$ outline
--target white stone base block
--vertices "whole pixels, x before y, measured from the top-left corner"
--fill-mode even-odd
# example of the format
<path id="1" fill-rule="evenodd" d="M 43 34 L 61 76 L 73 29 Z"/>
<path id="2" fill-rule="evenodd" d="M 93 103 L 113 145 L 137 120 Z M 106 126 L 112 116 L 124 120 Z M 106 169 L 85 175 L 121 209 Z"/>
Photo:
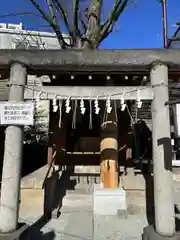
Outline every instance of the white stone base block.
<path id="1" fill-rule="evenodd" d="M 94 192 L 93 196 L 94 200 L 94 205 L 93 207 L 94 215 L 118 215 L 116 214 L 120 211 L 124 211 L 123 212 L 127 210 L 126 196 L 126 192 L 122 189 L 116 188 L 118 189 L 111 189 L 101 188 L 100 185 L 95 185 L 94 188 Z"/>

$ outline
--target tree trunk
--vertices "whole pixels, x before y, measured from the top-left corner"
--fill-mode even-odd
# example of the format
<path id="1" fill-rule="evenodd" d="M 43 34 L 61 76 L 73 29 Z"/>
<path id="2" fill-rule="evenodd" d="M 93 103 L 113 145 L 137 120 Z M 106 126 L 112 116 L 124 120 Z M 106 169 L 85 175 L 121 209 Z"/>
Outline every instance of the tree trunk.
<path id="1" fill-rule="evenodd" d="M 85 49 L 89 48 L 94 49 L 98 47 L 98 43 L 100 30 L 100 17 L 102 4 L 102 0 L 93 0 L 91 6 L 89 10 L 88 19 L 88 23 L 87 30 L 85 36 L 85 40 L 82 46 L 83 49 Z"/>

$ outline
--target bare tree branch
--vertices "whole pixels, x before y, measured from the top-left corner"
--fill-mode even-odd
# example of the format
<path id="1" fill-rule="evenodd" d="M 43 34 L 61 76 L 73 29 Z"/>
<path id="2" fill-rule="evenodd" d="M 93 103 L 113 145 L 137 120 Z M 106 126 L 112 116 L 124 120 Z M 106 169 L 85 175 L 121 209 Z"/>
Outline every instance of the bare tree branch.
<path id="1" fill-rule="evenodd" d="M 167 48 L 169 48 L 173 41 L 173 38 L 176 38 L 177 36 L 180 32 L 180 27 L 179 25 L 177 29 L 170 40 L 169 38 L 168 41 Z"/>
<path id="2" fill-rule="evenodd" d="M 53 4 L 52 0 L 46 0 L 49 10 L 52 20 L 54 24 L 58 25 L 57 20 L 55 13 L 54 5 Z"/>
<path id="3" fill-rule="evenodd" d="M 16 16 L 21 15 L 33 15 L 37 17 L 43 18 L 43 16 L 39 14 L 31 12 L 19 12 L 15 13 L 11 13 L 3 15 L 0 15 L 0 18 L 4 18 Z"/>
<path id="4" fill-rule="evenodd" d="M 87 30 L 87 25 L 83 19 L 80 11 L 79 13 L 79 21 L 80 21 L 84 31 L 84 34 Z"/>
<path id="5" fill-rule="evenodd" d="M 64 40 L 60 28 L 60 23 L 57 22 L 56 15 L 58 12 L 65 25 L 72 40 L 70 47 L 83 48 L 97 48 L 102 41 L 111 33 L 115 24 L 118 20 L 121 14 L 125 9 L 130 0 L 115 0 L 114 6 L 107 21 L 101 26 L 101 15 L 103 0 L 91 0 L 89 8 L 86 9 L 85 16 L 87 19 L 87 25 L 83 19 L 79 10 L 80 0 L 74 0 L 73 11 L 73 25 L 70 25 L 69 20 L 68 22 L 68 17 L 64 9 L 60 0 L 46 0 L 51 16 L 50 16 L 43 11 L 40 5 L 36 1 L 38 0 L 30 0 L 42 16 L 50 25 L 56 34 L 59 42 L 62 48 L 66 48 L 67 44 Z M 81 32 L 79 24 L 81 24 L 84 30 Z"/>
<path id="6" fill-rule="evenodd" d="M 102 25 L 100 34 L 101 38 L 100 36 L 100 40 L 99 44 L 101 42 L 112 32 L 114 25 L 118 20 L 121 14 L 124 10 L 129 2 L 129 0 L 116 0 L 116 1 L 109 17 L 107 21 Z"/>
<path id="7" fill-rule="evenodd" d="M 50 25 L 56 34 L 57 36 L 58 41 L 60 45 L 63 49 L 66 48 L 67 44 L 64 39 L 61 32 L 60 27 L 55 24 L 54 23 L 49 16 L 50 15 L 48 15 L 44 12 L 39 4 L 34 0 L 30 0 L 31 2 L 36 8 L 43 17 Z"/>
<path id="8" fill-rule="evenodd" d="M 57 25 L 59 29 L 60 30 L 58 21 L 56 15 L 56 6 L 54 0 L 46 0 L 49 10 L 53 23 L 56 27 Z M 65 42 L 63 42 L 63 43 L 65 47 Z"/>
<path id="9" fill-rule="evenodd" d="M 82 44 L 82 40 L 81 33 L 79 27 L 79 0 L 74 0 L 73 3 L 74 3 L 73 8 L 73 26 L 74 24 L 73 34 L 74 46 L 79 48 L 79 46 L 80 48 Z"/>
<path id="10" fill-rule="evenodd" d="M 74 25 L 75 30 L 74 28 L 75 34 L 77 34 L 79 35 L 78 18 L 79 13 L 78 15 L 79 12 L 79 0 L 75 0 L 73 1 L 74 3 L 73 9 L 74 7 L 73 11 Z"/>
<path id="11" fill-rule="evenodd" d="M 68 22 L 68 18 L 66 13 L 64 9 L 60 3 L 60 1 L 58 0 L 53 0 L 56 5 L 56 9 L 60 15 L 66 27 L 71 38 L 73 38 L 73 34 L 69 24 Z"/>

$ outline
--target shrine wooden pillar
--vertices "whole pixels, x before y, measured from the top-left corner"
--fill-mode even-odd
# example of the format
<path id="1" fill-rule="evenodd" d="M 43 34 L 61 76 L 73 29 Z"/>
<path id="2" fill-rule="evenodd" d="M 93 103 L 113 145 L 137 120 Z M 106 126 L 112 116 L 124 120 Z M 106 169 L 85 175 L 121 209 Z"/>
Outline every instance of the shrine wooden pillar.
<path id="1" fill-rule="evenodd" d="M 56 160 L 57 165 L 65 163 L 64 162 L 64 160 L 63 155 L 61 155 L 59 154 L 61 150 L 62 150 L 66 151 L 67 139 L 67 121 L 68 123 L 67 115 L 65 114 L 63 109 L 60 110 L 64 113 L 60 116 L 59 108 L 58 108 L 57 112 L 53 112 L 52 108 L 52 104 L 50 102 L 50 118 L 49 131 L 50 133 L 48 145 L 47 160 L 47 164 L 50 165 L 53 157 L 54 150 L 56 150 L 57 151 Z M 61 121 L 60 118 L 60 117 L 61 117 Z"/>
<path id="2" fill-rule="evenodd" d="M 115 119 L 115 114 L 111 113 L 112 114 L 108 114 L 108 118 L 106 122 L 104 122 L 101 126 L 101 137 L 100 150 L 101 154 L 100 165 L 100 179 L 102 185 L 103 183 L 104 188 L 109 188 L 113 189 L 118 188 L 118 137 L 118 127 L 117 122 Z"/>

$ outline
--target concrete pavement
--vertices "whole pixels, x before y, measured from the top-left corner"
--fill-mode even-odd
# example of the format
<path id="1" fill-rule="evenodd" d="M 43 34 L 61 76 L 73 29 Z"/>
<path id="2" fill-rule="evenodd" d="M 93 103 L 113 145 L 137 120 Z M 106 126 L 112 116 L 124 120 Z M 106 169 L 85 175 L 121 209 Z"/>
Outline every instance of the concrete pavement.
<path id="1" fill-rule="evenodd" d="M 60 215 L 57 219 L 57 209 L 58 204 L 53 212 L 52 217 L 48 222 L 44 222 L 41 218 L 43 214 L 44 197 L 44 193 L 42 189 L 38 188 L 36 183 L 36 188 L 32 188 L 26 189 L 25 187 L 21 192 L 20 221 L 28 223 L 32 226 L 22 240 L 28 239 L 32 240 L 37 239 L 52 240 L 50 239 L 61 240 L 84 240 L 88 239 L 103 240 L 107 239 L 112 240 L 130 240 L 128 239 L 137 240 L 141 240 L 141 235 L 144 227 L 148 225 L 148 220 L 152 221 L 152 206 L 146 206 L 146 197 L 148 197 L 148 204 L 152 205 L 152 189 L 149 189 L 149 195 L 147 195 L 146 186 L 143 176 L 133 176 L 131 180 L 129 179 L 123 178 L 125 188 L 127 188 L 127 199 L 128 209 L 127 213 L 121 213 L 116 216 L 93 216 L 93 198 L 91 184 L 93 184 L 92 179 L 88 180 L 88 185 L 84 179 L 80 179 L 81 185 L 76 186 L 75 190 L 66 190 L 62 196 L 62 201 L 59 202 L 60 210 Z M 180 178 L 176 176 L 174 179 L 174 200 L 175 204 L 179 205 L 180 189 Z M 61 189 L 63 185 L 59 185 L 58 189 Z M 148 210 L 148 219 L 146 213 Z M 89 188 L 88 192 L 85 188 Z"/>

